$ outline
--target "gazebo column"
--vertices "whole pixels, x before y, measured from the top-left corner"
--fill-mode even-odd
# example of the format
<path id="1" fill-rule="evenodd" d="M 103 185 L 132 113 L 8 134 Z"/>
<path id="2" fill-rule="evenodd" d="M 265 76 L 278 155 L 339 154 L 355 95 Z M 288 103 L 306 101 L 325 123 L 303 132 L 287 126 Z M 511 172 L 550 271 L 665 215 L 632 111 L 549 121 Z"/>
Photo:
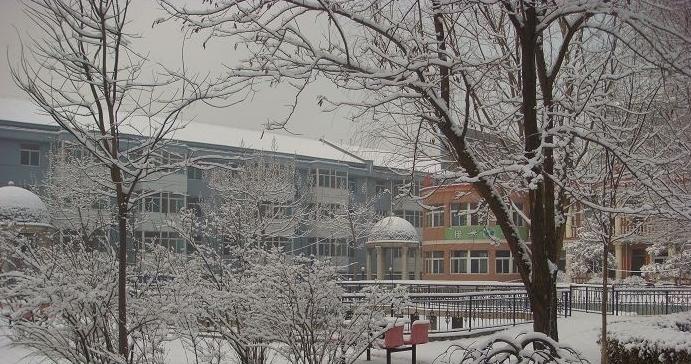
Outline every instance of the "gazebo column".
<path id="1" fill-rule="evenodd" d="M 401 279 L 406 281 L 409 277 L 408 276 L 408 247 L 409 246 L 405 245 L 401 247 Z"/>
<path id="2" fill-rule="evenodd" d="M 360 277 L 364 280 L 366 280 L 370 279 L 371 269 L 371 259 L 372 249 L 368 247 L 366 247 L 365 262 L 365 277 Z"/>
<path id="3" fill-rule="evenodd" d="M 620 280 L 624 278 L 623 270 L 625 269 L 624 262 L 624 252 L 623 245 L 621 244 L 615 244 L 615 260 L 617 265 L 617 269 L 615 273 L 615 279 Z"/>
<path id="4" fill-rule="evenodd" d="M 422 253 L 423 253 L 422 249 L 422 245 L 420 245 L 416 250 L 415 260 L 416 262 L 416 276 L 417 280 L 422 278 L 422 273 L 424 268 L 422 264 Z"/>
<path id="5" fill-rule="evenodd" d="M 382 246 L 376 246 L 375 249 L 376 249 L 377 261 L 377 280 L 383 280 L 384 278 L 384 253 L 383 255 L 384 250 Z"/>

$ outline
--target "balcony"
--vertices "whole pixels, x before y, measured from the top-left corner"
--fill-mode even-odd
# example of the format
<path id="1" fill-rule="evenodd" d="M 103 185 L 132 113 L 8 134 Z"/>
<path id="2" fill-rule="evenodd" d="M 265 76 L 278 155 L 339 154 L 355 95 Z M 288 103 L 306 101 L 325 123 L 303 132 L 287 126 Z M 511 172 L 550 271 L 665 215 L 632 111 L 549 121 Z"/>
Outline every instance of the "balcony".
<path id="1" fill-rule="evenodd" d="M 444 234 L 444 240 L 489 240 L 493 238 L 498 239 L 504 239 L 504 235 L 499 226 L 493 226 L 476 225 L 472 226 L 456 226 L 445 229 Z M 527 240 L 529 236 L 527 227 L 518 227 L 517 229 L 522 240 Z"/>

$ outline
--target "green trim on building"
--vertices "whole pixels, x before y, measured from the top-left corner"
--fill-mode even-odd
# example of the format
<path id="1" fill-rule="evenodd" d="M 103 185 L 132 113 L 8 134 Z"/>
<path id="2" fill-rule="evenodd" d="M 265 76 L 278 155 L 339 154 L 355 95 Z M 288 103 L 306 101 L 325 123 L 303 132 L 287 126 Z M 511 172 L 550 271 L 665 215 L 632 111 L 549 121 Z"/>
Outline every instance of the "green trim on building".
<path id="1" fill-rule="evenodd" d="M 499 226 L 493 226 L 476 225 L 472 226 L 455 226 L 446 229 L 444 233 L 444 240 L 490 240 L 491 238 L 504 239 L 504 235 Z M 528 227 L 518 227 L 520 237 L 524 240 L 528 239 Z"/>

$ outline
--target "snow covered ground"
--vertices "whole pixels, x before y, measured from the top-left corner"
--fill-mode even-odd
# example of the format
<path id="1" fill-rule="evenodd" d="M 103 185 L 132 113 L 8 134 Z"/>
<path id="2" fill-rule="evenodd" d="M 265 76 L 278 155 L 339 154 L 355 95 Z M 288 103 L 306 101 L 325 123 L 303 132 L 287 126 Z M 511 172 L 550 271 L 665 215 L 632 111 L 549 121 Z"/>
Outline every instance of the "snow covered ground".
<path id="1" fill-rule="evenodd" d="M 575 312 L 572 317 L 559 319 L 560 342 L 567 344 L 576 349 L 593 364 L 599 363 L 599 346 L 596 342 L 600 328 L 600 316 L 596 314 Z M 460 345 L 467 346 L 476 341 L 484 340 L 485 336 L 456 340 L 430 342 L 420 347 L 417 354 L 418 364 L 431 364 L 452 345 Z M 386 353 L 382 350 L 373 350 L 372 361 L 367 362 L 363 356 L 359 363 L 370 363 L 377 364 L 386 363 Z M 392 362 L 397 363 L 410 363 L 410 352 L 392 353 Z M 515 335 L 523 331 L 530 330 L 532 325 L 528 324 L 506 329 L 504 333 Z M 611 316 L 610 320 L 617 321 L 623 318 Z M 436 364 L 442 364 L 439 360 Z"/>
<path id="2" fill-rule="evenodd" d="M 600 315 L 589 313 L 574 312 L 572 317 L 559 319 L 560 342 L 567 344 L 581 352 L 592 364 L 599 363 L 599 345 L 595 342 L 599 333 L 600 321 Z M 29 364 L 45 362 L 41 358 L 28 356 L 30 351 L 22 348 L 9 346 L 10 342 L 6 336 L 7 328 L 3 326 L 0 330 L 0 362 L 8 364 Z M 419 364 L 427 364 L 432 363 L 452 345 L 462 345 L 466 346 L 485 337 L 472 338 L 433 342 L 420 346 L 417 355 Z M 182 348 L 173 347 L 168 358 L 170 364 L 187 364 L 188 361 Z M 372 363 L 379 364 L 386 362 L 385 350 L 372 350 L 372 361 L 366 362 L 364 354 L 358 364 Z M 409 363 L 411 354 L 408 350 L 408 352 L 392 353 L 393 363 Z M 522 325 L 505 330 L 505 333 L 514 335 L 522 331 L 531 329 L 530 325 Z M 619 317 L 611 316 L 609 321 L 635 320 L 635 317 Z M 273 364 L 281 364 L 280 359 L 272 360 Z"/>

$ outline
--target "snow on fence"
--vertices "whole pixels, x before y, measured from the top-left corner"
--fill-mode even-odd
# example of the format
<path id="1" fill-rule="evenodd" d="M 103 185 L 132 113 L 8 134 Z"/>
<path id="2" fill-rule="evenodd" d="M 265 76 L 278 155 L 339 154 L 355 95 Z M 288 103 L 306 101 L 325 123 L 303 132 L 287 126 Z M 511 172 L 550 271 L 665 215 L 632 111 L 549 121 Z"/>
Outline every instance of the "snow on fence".
<path id="1" fill-rule="evenodd" d="M 691 287 L 619 287 L 608 287 L 608 296 L 607 311 L 614 315 L 654 315 L 667 314 L 691 310 Z M 602 301 L 602 287 L 597 285 L 587 285 L 570 285 L 569 290 L 570 301 L 569 305 L 572 310 L 588 312 L 599 312 Z"/>
<path id="2" fill-rule="evenodd" d="M 391 308 L 390 316 L 409 318 L 410 322 L 420 319 L 429 320 L 432 336 L 444 336 L 443 334 L 452 334 L 476 330 L 505 327 L 532 322 L 532 315 L 527 294 L 524 290 L 515 289 L 504 291 L 488 291 L 453 293 L 409 293 L 407 303 L 396 309 Z M 364 298 L 364 294 L 354 293 L 347 293 L 342 297 L 345 303 L 354 303 Z M 559 304 L 559 315 L 567 315 L 571 312 L 562 304 Z M 565 296 L 560 296 L 560 302 L 569 302 L 564 300 Z M 563 292 L 568 294 L 568 290 Z"/>
<path id="3" fill-rule="evenodd" d="M 498 282 L 444 282 L 440 283 L 420 281 L 385 282 L 381 281 L 350 281 L 341 283 L 347 293 L 343 297 L 344 302 L 353 303 L 365 297 L 359 291 L 368 285 L 405 286 L 408 292 L 408 302 L 399 309 L 392 309 L 390 315 L 409 318 L 411 322 L 417 319 L 425 319 L 430 321 L 433 336 L 493 328 L 505 327 L 532 322 L 532 315 L 527 294 L 521 284 L 509 284 Z M 679 287 L 665 287 L 661 288 L 647 287 L 636 288 L 615 286 L 609 293 L 608 312 L 617 315 L 657 315 L 691 310 L 691 288 Z M 571 311 L 599 312 L 602 299 L 602 288 L 596 285 L 562 284 L 558 286 L 558 313 L 564 317 L 571 316 Z"/>

